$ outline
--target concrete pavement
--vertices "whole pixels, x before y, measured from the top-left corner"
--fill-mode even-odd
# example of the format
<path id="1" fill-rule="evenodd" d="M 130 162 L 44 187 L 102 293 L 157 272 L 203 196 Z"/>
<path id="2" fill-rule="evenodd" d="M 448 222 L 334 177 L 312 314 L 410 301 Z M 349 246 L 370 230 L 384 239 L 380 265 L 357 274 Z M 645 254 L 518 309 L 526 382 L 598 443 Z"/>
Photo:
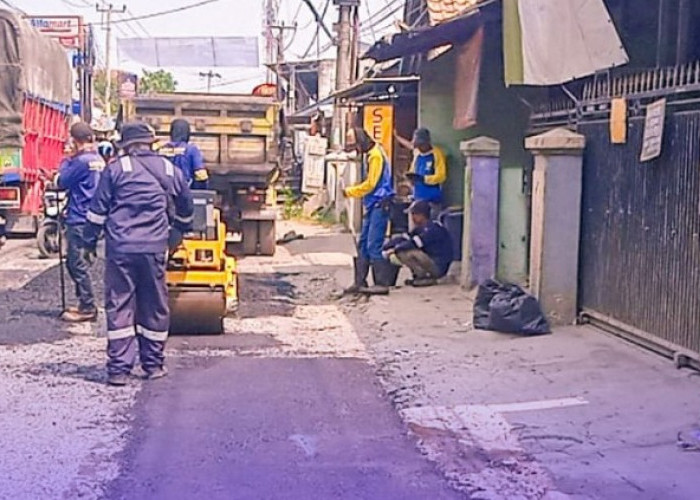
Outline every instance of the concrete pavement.
<path id="1" fill-rule="evenodd" d="M 521 337 L 472 329 L 471 296 L 452 284 L 426 290 L 401 288 L 387 297 L 346 304 L 345 311 L 378 364 L 378 370 L 389 394 L 416 436 L 423 451 L 434 460 L 453 485 L 477 499 L 532 498 L 693 500 L 700 497 L 699 469 L 700 453 L 684 452 L 676 445 L 677 434 L 700 423 L 700 378 L 696 372 L 676 369 L 670 361 L 590 327 L 558 328 L 551 336 Z"/>

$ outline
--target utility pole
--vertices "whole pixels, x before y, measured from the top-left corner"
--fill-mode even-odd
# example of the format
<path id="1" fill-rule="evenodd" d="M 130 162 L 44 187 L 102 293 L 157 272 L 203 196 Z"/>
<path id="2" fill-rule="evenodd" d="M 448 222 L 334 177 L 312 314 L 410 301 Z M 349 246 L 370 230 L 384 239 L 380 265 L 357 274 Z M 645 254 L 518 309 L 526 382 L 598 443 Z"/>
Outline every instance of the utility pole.
<path id="1" fill-rule="evenodd" d="M 353 56 L 357 53 L 356 45 L 358 41 L 356 35 L 357 12 L 360 5 L 360 0 L 333 0 L 334 5 L 339 8 L 339 20 L 336 28 L 338 35 L 338 43 L 336 65 L 336 92 L 346 89 L 352 84 L 355 73 L 354 65 L 355 61 Z M 334 104 L 332 144 L 334 148 L 339 149 L 344 140 L 343 135 L 347 112 L 337 98 Z"/>
<path id="2" fill-rule="evenodd" d="M 265 40 L 266 59 L 267 69 L 267 83 L 272 83 L 272 71 L 271 66 L 274 62 L 275 58 L 275 45 L 276 39 L 273 32 L 272 26 L 276 24 L 279 8 L 279 0 L 263 0 L 263 9 L 264 13 L 263 18 L 263 32 Z"/>
<path id="3" fill-rule="evenodd" d="M 270 25 L 269 27 L 271 31 L 276 30 L 277 32 L 275 37 L 276 43 L 275 68 L 276 78 L 276 89 L 277 101 L 281 101 L 282 99 L 281 76 L 280 78 L 281 64 L 284 60 L 284 35 L 286 31 L 296 31 L 297 27 L 296 22 L 292 25 L 286 25 L 283 21 L 282 23 Z"/>
<path id="4" fill-rule="evenodd" d="M 121 9 L 115 9 L 112 3 L 110 3 L 101 8 L 99 4 L 96 7 L 98 13 L 105 14 L 105 31 L 106 35 L 105 50 L 106 51 L 105 58 L 106 85 L 105 88 L 105 114 L 108 119 L 111 115 L 111 106 L 110 104 L 111 88 L 111 19 L 112 13 L 126 13 L 126 5 L 122 5 Z"/>
<path id="5" fill-rule="evenodd" d="M 209 72 L 199 72 L 199 76 L 207 79 L 207 93 L 211 93 L 211 83 L 213 78 L 221 79 L 223 77 L 218 73 L 216 73 L 211 70 L 207 71 Z"/>

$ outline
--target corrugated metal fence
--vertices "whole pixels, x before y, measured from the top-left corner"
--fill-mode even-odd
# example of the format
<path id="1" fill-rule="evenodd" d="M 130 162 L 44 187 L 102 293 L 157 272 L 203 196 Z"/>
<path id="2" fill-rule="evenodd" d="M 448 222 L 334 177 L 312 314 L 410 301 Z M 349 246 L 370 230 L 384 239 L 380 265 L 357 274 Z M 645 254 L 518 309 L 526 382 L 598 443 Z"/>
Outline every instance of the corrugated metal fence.
<path id="1" fill-rule="evenodd" d="M 627 145 L 614 145 L 610 143 L 608 119 L 593 121 L 580 120 L 577 128 L 587 139 L 584 166 L 580 274 L 580 307 L 613 324 L 623 325 L 647 338 L 652 338 L 671 353 L 679 349 L 700 353 L 700 109 L 686 111 L 667 112 L 663 153 L 659 159 L 646 163 L 639 162 L 644 124 L 642 117 L 630 119 Z"/>

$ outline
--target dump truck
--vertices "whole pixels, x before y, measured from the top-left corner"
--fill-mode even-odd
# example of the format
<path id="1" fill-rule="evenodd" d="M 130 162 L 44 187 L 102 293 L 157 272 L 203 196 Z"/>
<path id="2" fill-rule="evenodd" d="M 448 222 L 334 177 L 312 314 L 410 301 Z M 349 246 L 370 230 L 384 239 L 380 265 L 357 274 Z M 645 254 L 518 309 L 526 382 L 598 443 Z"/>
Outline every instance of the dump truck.
<path id="1" fill-rule="evenodd" d="M 43 192 L 47 183 L 58 169 L 68 135 L 72 97 L 72 70 L 66 54 L 60 44 L 35 30 L 28 22 L 11 11 L 0 10 L 0 68 L 0 176 L 0 232 L 4 229 L 9 233 L 24 233 L 35 234 L 42 211 Z"/>
<path id="2" fill-rule="evenodd" d="M 217 193 L 215 204 L 220 210 L 222 220 L 228 231 L 227 241 L 229 248 L 240 245 L 244 255 L 274 255 L 276 239 L 276 210 L 273 184 L 279 171 L 278 156 L 278 106 L 272 98 L 237 94 L 168 93 L 138 96 L 122 103 L 123 121 L 142 121 L 148 123 L 155 131 L 159 141 L 168 142 L 171 123 L 178 118 L 186 119 L 191 125 L 191 141 L 201 149 L 209 177 L 209 188 Z"/>

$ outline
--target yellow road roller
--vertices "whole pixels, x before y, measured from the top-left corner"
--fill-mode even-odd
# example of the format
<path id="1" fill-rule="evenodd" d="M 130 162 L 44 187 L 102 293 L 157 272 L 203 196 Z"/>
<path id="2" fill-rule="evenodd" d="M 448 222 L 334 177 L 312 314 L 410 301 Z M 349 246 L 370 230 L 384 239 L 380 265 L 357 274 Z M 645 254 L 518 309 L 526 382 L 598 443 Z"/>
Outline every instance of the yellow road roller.
<path id="1" fill-rule="evenodd" d="M 167 270 L 167 279 L 171 319 L 170 334 L 221 334 L 224 330 L 224 318 L 238 309 L 238 279 L 236 259 L 225 254 L 227 229 L 221 218 L 220 211 L 214 207 L 215 192 L 211 191 L 195 190 L 193 194 L 194 202 L 194 219 L 192 232 L 185 235 L 182 242 L 177 249 L 170 253 Z"/>

